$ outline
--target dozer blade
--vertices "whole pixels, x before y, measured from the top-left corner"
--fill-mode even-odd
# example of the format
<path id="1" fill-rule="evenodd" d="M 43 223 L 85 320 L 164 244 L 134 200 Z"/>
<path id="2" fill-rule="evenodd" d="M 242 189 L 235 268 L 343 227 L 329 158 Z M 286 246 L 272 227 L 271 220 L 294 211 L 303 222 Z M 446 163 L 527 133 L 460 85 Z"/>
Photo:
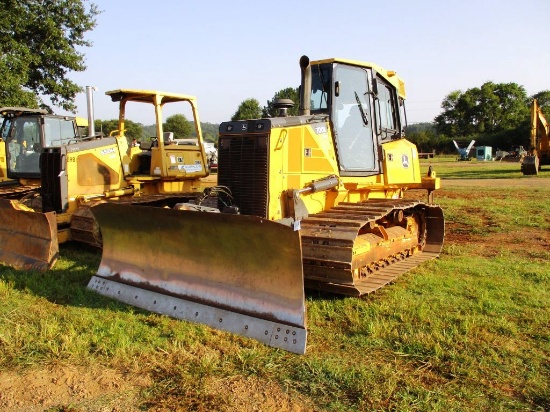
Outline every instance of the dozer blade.
<path id="1" fill-rule="evenodd" d="M 59 255 L 56 218 L 54 212 L 42 213 L 19 209 L 19 203 L 15 200 L 0 199 L 0 262 L 21 270 L 32 270 L 45 271 L 53 266 Z"/>
<path id="2" fill-rule="evenodd" d="M 265 219 L 249 216 L 167 209 L 144 206 L 103 203 L 91 209 L 99 225 L 103 240 L 103 255 L 97 274 L 91 279 L 88 288 L 122 302 L 154 312 L 207 325 L 256 339 L 271 346 L 302 354 L 305 350 L 307 336 L 300 234 L 291 228 Z"/>

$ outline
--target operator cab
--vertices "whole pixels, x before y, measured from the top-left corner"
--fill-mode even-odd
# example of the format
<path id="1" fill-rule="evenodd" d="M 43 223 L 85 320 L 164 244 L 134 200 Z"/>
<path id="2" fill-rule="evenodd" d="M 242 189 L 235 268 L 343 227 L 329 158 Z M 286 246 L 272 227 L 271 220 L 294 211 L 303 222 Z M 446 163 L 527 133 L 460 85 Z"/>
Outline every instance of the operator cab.
<path id="1" fill-rule="evenodd" d="M 80 137 L 75 120 L 60 116 L 47 115 L 45 110 L 24 109 L 25 111 L 9 111 L 3 112 L 4 118 L 0 131 L 0 135 L 6 143 L 7 171 L 8 177 L 14 179 L 25 178 L 40 179 L 40 154 L 43 147 L 59 146 L 74 141 Z"/>
<path id="2" fill-rule="evenodd" d="M 405 124 L 404 95 L 404 84 L 393 72 L 387 71 L 372 64 L 336 59 L 311 63 L 311 115 L 328 113 L 338 155 L 341 176 L 366 176 L 380 174 L 382 169 L 380 144 L 403 137 Z"/>

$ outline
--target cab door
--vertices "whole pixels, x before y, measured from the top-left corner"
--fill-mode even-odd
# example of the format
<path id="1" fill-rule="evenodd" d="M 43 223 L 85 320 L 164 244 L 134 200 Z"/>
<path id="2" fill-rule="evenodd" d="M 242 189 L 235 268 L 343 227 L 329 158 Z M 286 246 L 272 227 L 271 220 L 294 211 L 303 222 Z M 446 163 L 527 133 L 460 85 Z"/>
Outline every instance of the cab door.
<path id="1" fill-rule="evenodd" d="M 380 169 L 377 138 L 373 132 L 372 109 L 372 95 L 369 84 L 372 77 L 370 69 L 340 64 L 336 64 L 334 68 L 334 78 L 332 116 L 341 176 L 366 176 L 380 173 Z"/>

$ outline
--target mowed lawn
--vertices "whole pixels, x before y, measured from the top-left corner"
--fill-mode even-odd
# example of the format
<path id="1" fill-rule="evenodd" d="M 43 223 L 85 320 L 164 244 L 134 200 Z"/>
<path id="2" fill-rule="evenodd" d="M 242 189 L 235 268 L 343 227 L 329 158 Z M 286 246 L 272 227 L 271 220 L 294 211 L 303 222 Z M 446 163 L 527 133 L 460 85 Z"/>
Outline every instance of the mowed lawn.
<path id="1" fill-rule="evenodd" d="M 431 164 L 443 180 L 443 189 L 435 193 L 435 201 L 443 208 L 446 219 L 446 240 L 441 258 L 428 262 L 399 278 L 395 283 L 365 298 L 346 298 L 310 291 L 306 291 L 309 336 L 306 356 L 294 355 L 232 334 L 142 311 L 97 295 L 85 288 L 100 263 L 100 253 L 73 244 L 62 246 L 59 264 L 46 273 L 26 272 L 0 266 L 0 411 L 9 411 L 279 411 L 494 411 L 550 411 L 550 167 L 537 176 L 523 177 L 517 164 L 442 161 L 431 159 L 422 163 L 423 173 Z M 135 250 L 139 254 L 139 238 Z"/>

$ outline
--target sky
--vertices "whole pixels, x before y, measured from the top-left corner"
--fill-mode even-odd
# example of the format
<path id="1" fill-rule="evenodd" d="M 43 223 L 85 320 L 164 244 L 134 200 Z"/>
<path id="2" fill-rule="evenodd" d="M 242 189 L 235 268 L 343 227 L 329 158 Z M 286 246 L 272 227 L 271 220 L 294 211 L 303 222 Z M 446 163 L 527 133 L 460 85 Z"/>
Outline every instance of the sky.
<path id="1" fill-rule="evenodd" d="M 550 88 L 550 0 L 395 0 L 391 1 L 355 0 L 280 0 L 267 2 L 259 0 L 92 0 L 102 12 L 97 18 L 97 26 L 84 37 L 94 45 L 82 49 L 87 67 L 86 71 L 70 73 L 69 77 L 81 86 L 95 86 L 99 89 L 94 94 L 95 118 L 105 120 L 117 118 L 118 105 L 105 95 L 106 91 L 124 88 L 161 90 L 197 96 L 201 122 L 217 123 L 229 120 L 243 100 L 255 97 L 263 107 L 280 89 L 299 86 L 300 81 L 299 59 L 303 54 L 314 60 L 334 57 L 371 62 L 398 73 L 404 79 L 407 91 L 407 113 L 409 124 L 432 121 L 441 111 L 441 101 L 452 91 L 478 87 L 487 81 L 498 83 L 516 83 L 524 87 L 529 96 Z M 127 116 L 131 120 L 145 124 L 154 124 L 153 111 L 145 110 Z M 86 117 L 86 98 L 84 93 L 77 95 L 78 115 Z M 58 108 L 55 113 L 66 114 Z"/>

